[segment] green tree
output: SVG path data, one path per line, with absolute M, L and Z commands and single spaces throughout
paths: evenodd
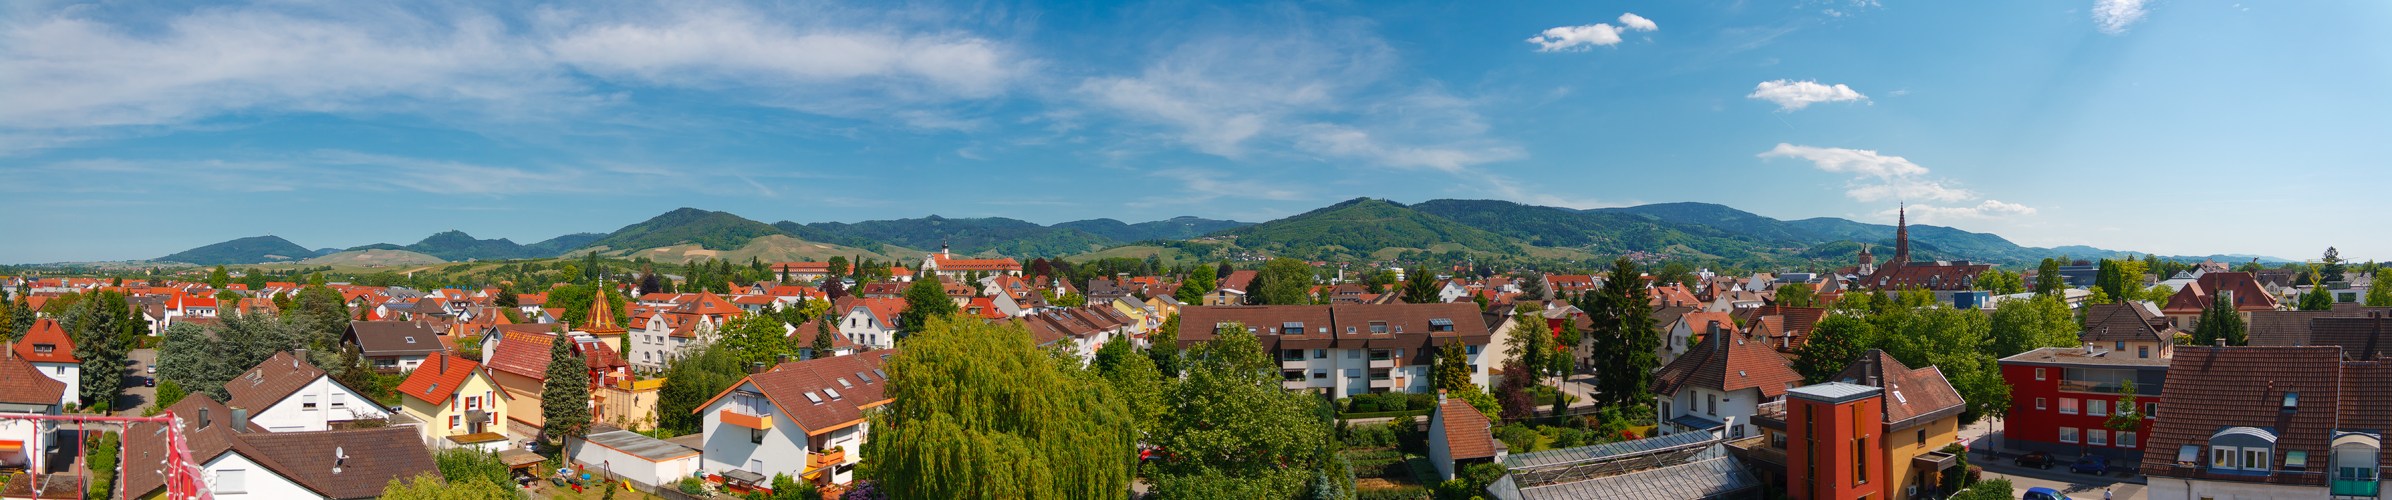
M 1990 320 L 1981 312 L 1940 307 L 1892 309 L 1869 318 L 1882 334 L 1876 337 L 1878 347 L 1912 368 L 1931 366 L 1938 367 L 1967 403 L 1967 410 L 1959 417 L 1963 425 L 1971 424 L 1984 415 L 2000 414 L 2008 408 L 2010 387 L 2000 376 L 1997 357 L 1991 354 Z
M 787 327 L 778 317 L 769 315 L 748 315 L 727 320 L 716 330 L 719 337 L 718 343 L 731 352 L 737 353 L 739 361 L 746 364 L 759 363 L 774 364 L 781 356 L 796 356 L 799 346 L 789 334 Z
M 132 312 L 124 296 L 114 291 L 102 290 L 77 303 L 69 312 L 62 323 L 74 342 L 73 354 L 80 362 L 79 398 L 85 406 L 104 409 L 112 406 L 123 390 L 124 370 L 132 341 L 146 330 L 146 322 Z
M 1133 414 L 1103 378 L 1079 366 L 1078 360 L 1037 348 L 1021 327 L 934 315 L 887 365 L 889 405 L 869 416 L 876 435 L 864 444 L 864 472 L 890 498 L 1066 498 L 1117 497 L 1128 491 L 1134 459 L 1135 424 Z
M 206 393 L 220 401 L 230 400 L 225 385 L 241 374 L 279 353 L 309 347 L 315 335 L 299 322 L 278 320 L 274 315 L 224 315 L 216 325 L 205 327 L 186 322 L 169 327 L 157 347 L 158 352 L 159 380 L 175 382 L 186 389 Z M 336 352 L 311 351 L 310 363 L 338 368 Z
M 1152 335 L 1147 354 L 1159 371 L 1167 377 L 1176 379 L 1180 376 L 1182 360 L 1180 355 L 1181 351 L 1177 338 L 1180 323 L 1178 314 L 1169 315 Z
M 746 377 L 749 366 L 739 361 L 740 354 L 709 344 L 688 352 L 683 357 L 668 365 L 660 375 L 664 381 L 658 392 L 657 424 L 659 428 L 674 434 L 694 434 L 699 432 L 702 416 L 694 412 L 698 407 Z
M 1862 317 L 1846 314 L 1829 314 L 1817 322 L 1803 344 L 1795 347 L 1793 367 L 1804 376 L 1805 384 L 1814 384 L 1829 381 L 1876 343 L 1876 327 Z
M 2058 259 L 2047 258 L 2042 260 L 2038 267 L 2035 287 L 2035 291 L 2040 294 L 2053 295 L 2060 294 L 2067 286 L 2064 277 L 2061 272 L 2061 267 L 2065 264 Z
M 170 407 L 188 395 L 180 384 L 172 380 L 162 380 L 157 384 L 153 402 L 151 406 L 161 409 Z
M 1816 290 L 1812 285 L 1805 283 L 1789 283 L 1776 287 L 1775 292 L 1775 300 L 1777 305 L 1788 307 L 1816 307 Z
M 1435 389 L 1453 394 L 1465 391 L 1479 390 L 1470 378 L 1472 373 L 1466 357 L 1465 348 L 1458 342 L 1439 346 L 1431 371 L 1431 378 Z
M 297 311 L 285 310 L 286 318 L 299 324 L 308 334 L 309 343 L 305 347 L 318 351 L 331 352 L 336 342 L 346 331 L 349 322 L 354 318 L 340 292 L 320 285 L 302 287 L 294 301 Z
M 2314 282 L 2309 290 L 2301 295 L 2298 304 L 2298 309 L 2305 311 L 2321 311 L 2330 310 L 2334 301 L 2326 286 Z
M 1156 367 L 1152 359 L 1139 352 L 1127 340 L 1116 340 L 1105 344 L 1097 353 L 1097 362 L 1090 366 L 1114 388 L 1130 412 L 1141 435 L 1151 435 L 1160 431 L 1166 408 L 1163 399 L 1173 379 L 1166 379 Z
M 1174 298 L 1183 304 L 1192 305 L 1199 305 L 1203 303 L 1203 297 L 1218 288 L 1218 280 L 1209 269 L 1200 269 L 1191 273 L 1181 282 L 1179 287 L 1174 293 Z
M 2114 431 L 2129 432 L 2140 432 L 2146 417 L 2141 410 L 2138 400 L 2136 383 L 2130 379 L 2124 381 L 2119 388 L 2120 399 L 2117 400 L 2111 415 L 2104 423 L 2104 427 Z
M 1589 336 L 1593 341 L 1590 348 L 1597 377 L 1598 402 L 1606 407 L 1632 406 L 1649 402 L 1654 370 L 1658 368 L 1658 353 L 1662 342 L 1655 330 L 1648 291 L 1635 277 L 1640 275 L 1637 264 L 1623 256 L 1614 262 L 1610 276 L 1620 278 L 1607 280 L 1600 289 L 1579 299 L 1579 307 L 1588 314 L 1591 326 Z
M 476 481 L 502 485 L 511 483 L 510 469 L 495 453 L 469 448 L 456 448 L 440 451 L 434 454 L 435 463 L 442 478 L 451 484 L 465 484 Z
M 899 314 L 900 339 L 927 326 L 931 318 L 941 318 L 956 314 L 959 310 L 937 279 L 928 277 L 915 279 L 902 295 L 908 307 Z
M 586 359 L 573 350 L 573 342 L 561 337 L 551 343 L 550 355 L 552 359 L 547 368 L 541 396 L 542 432 L 544 438 L 553 442 L 568 437 L 583 436 L 591 421 L 590 400 L 591 382 Z
M 206 282 L 214 289 L 223 289 L 230 283 L 231 278 L 226 267 L 222 265 L 217 265 L 209 274 Z
M 2167 285 L 2163 284 L 2157 284 L 2146 291 L 2142 299 L 2148 301 L 2161 305 L 2165 305 L 2171 297 L 2175 294 L 2175 290 Z
M 1967 489 L 1952 496 L 1949 500 L 2009 500 L 2018 497 L 2013 491 L 2013 486 L 2010 480 L 2005 478 L 1995 478 L 1980 481 L 1970 485 Z
M 2194 343 L 2203 346 L 2210 346 L 2222 338 L 2228 345 L 2237 346 L 2247 345 L 2247 326 L 2225 293 L 2216 293 L 2209 307 L 2205 308 L 2198 319 L 2193 333 Z
M 1333 436 L 1320 399 L 1281 389 L 1274 362 L 1263 350 L 1258 340 L 1241 325 L 1231 325 L 1216 338 L 1189 349 L 1185 377 L 1172 389 L 1165 426 L 1149 441 L 1171 452 L 1171 459 L 1155 464 L 1152 476 L 1157 494 L 1163 498 L 1290 498 L 1321 485 L 1332 491 L 1351 491 L 1351 476 L 1326 473 L 1339 467 L 1332 452 Z
M 2029 300 L 2008 302 L 1990 314 L 1993 355 L 1997 358 L 2006 357 L 2042 347 L 2065 347 L 2078 345 L 2080 327 L 2068 305 L 2059 297 L 2047 295 L 2038 295 Z
M 1979 275 L 1975 281 L 1976 289 L 1988 291 L 1995 295 L 2007 295 L 2025 292 L 2025 285 L 2020 275 L 2011 273 L 1998 269 L 1988 269 Z
M 379 497 L 388 500 L 492 500 L 517 498 L 517 494 L 503 483 L 497 484 L 479 480 L 460 483 L 445 481 L 435 474 L 425 473 L 404 481 L 391 479 Z
M 1440 302 L 1438 295 L 1439 289 L 1432 275 L 1425 269 L 1415 269 L 1404 283 L 1402 300 L 1406 303 L 1419 304 L 1435 303 Z
M 1506 333 L 1505 344 L 1511 358 L 1504 360 L 1506 378 L 1513 378 L 1514 372 L 1510 371 L 1513 367 L 1523 367 L 1526 371 L 1517 374 L 1531 383 L 1546 375 L 1550 365 L 1549 358 L 1555 350 L 1554 332 L 1548 327 L 1542 311 L 1533 303 L 1521 303 L 1515 310 L 1513 327 Z M 1596 352 L 1603 352 L 1599 347 Z
M 2323 252 L 2320 263 L 2315 272 L 2319 276 L 2315 281 L 2325 283 L 2341 282 L 2345 281 L 2346 266 L 2337 249 L 2331 246 Z
M 1258 303 L 1272 305 L 1298 305 L 1311 303 L 1310 290 L 1314 283 L 1314 269 L 1305 262 L 1287 258 L 1280 258 L 1267 261 L 1257 273 L 1254 284 L 1249 286 L 1249 292 Z
M 816 318 L 815 323 L 817 328 L 812 337 L 810 348 L 814 357 L 828 357 L 834 348 L 834 338 L 837 334 L 832 331 L 832 324 L 839 320 L 825 316 Z
M 1520 296 L 1533 300 L 1545 298 L 1548 294 L 1547 285 L 1543 275 L 1538 273 L 1526 273 L 1514 277 L 1520 291 Z
M 2371 307 L 2392 307 L 2392 281 L 2388 281 L 2382 286 L 2370 286 L 2364 300 L 2364 305 Z

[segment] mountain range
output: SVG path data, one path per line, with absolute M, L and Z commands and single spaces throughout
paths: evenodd
M 1388 260 L 1404 252 L 1421 251 L 1579 260 L 1631 253 L 1694 260 L 1769 265 L 1846 263 L 1863 246 L 1890 247 L 1896 228 L 1838 218 L 1774 219 L 1714 203 L 1675 203 L 1579 210 L 1492 200 L 1432 200 L 1409 205 L 1382 199 L 1358 198 L 1260 224 L 1188 216 L 1137 223 L 1098 218 L 1047 225 L 1003 217 L 967 218 L 928 217 L 851 222 L 765 223 L 724 212 L 683 207 L 605 234 L 570 234 L 523 246 L 506 239 L 478 239 L 459 231 L 440 232 L 410 245 L 378 244 L 349 248 L 343 253 L 374 250 L 411 252 L 444 261 L 544 258 L 594 251 L 616 256 L 644 256 L 663 261 L 709 258 L 783 260 L 820 259 L 840 255 L 886 258 L 914 257 L 943 248 L 958 254 L 1011 256 L 1016 258 L 1135 255 L 1134 249 L 1192 248 L 1331 261 Z M 2061 255 L 2084 259 L 2117 257 L 2127 253 L 2084 246 L 2045 248 L 2021 246 L 1997 235 L 1916 223 L 1910 226 L 1913 257 L 2019 265 Z M 323 255 L 277 237 L 259 236 L 209 245 L 156 259 L 205 265 L 289 262 Z

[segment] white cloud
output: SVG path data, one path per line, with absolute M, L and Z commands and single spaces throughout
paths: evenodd
M 1846 185 L 1846 197 L 1858 202 L 1915 201 L 1955 203 L 1979 200 L 1979 193 L 1928 177 L 1930 170 L 1902 157 L 1882 154 L 1872 150 L 1804 146 L 1781 143 L 1757 156 L 1764 159 L 1791 158 L 1809 161 L 1819 171 L 1852 175 Z M 2007 215 L 2033 215 L 2034 208 L 2018 204 L 1986 199 L 1972 206 L 1911 205 L 1911 211 L 1941 211 L 1956 217 L 1964 213 L 1984 217 Z
M 1644 17 L 1631 13 L 1623 13 L 1618 19 L 1622 26 L 1629 29 L 1637 31 L 1655 31 L 1659 28 L 1656 23 Z
M 1507 143 L 1486 138 L 1486 126 L 1470 101 L 1450 95 L 1434 85 L 1390 79 L 1399 63 L 1393 49 L 1358 23 L 1330 23 L 1323 27 L 1277 30 L 1249 27 L 1250 32 L 1212 33 L 1183 41 L 1133 75 L 1084 79 L 1075 90 L 1093 106 L 1158 129 L 1166 138 L 1202 153 L 1237 160 L 1266 156 L 1309 158 L 1326 163 L 1459 172 L 1475 165 L 1523 157 L 1523 151 Z
M 1897 210 L 1906 210 L 1908 218 L 1921 223 L 1939 223 L 1957 220 L 1981 220 L 2033 215 L 2037 213 L 2036 209 L 2024 205 L 1988 199 L 1974 205 L 1952 206 L 1922 205 L 1909 205 L 1904 209 L 1888 209 L 1876 214 L 1883 218 L 1894 218 L 1897 214 Z
M 2099 31 L 2106 34 L 2117 35 L 2125 33 L 2128 27 L 2138 22 L 2147 15 L 2146 0 L 2095 0 L 2091 13 Z
M 862 117 L 913 104 L 984 98 L 1007 92 L 1033 64 L 1001 42 L 905 20 L 883 21 L 869 14 L 688 6 L 680 3 L 589 12 L 549 8 L 522 13 L 475 10 L 279 3 L 260 6 L 216 7 L 129 16 L 146 22 L 104 20 L 88 16 L 97 9 L 65 9 L 12 16 L 0 28 L 0 89 L 0 131 L 16 135 L 71 129 L 186 124 L 221 115 L 254 112 L 412 112 L 436 116 L 536 120 L 623 99 L 622 86 L 644 84 L 711 90 L 730 88 L 769 89 L 740 98 L 836 102 L 876 101 L 871 110 L 848 113 Z
M 1867 102 L 1869 98 L 1844 84 L 1828 85 L 1809 80 L 1799 81 L 1781 79 L 1762 82 L 1746 97 L 1775 103 L 1780 106 L 1780 111 L 1790 111 L 1799 110 L 1816 103 L 1831 102 L 1850 102 L 1854 101 Z

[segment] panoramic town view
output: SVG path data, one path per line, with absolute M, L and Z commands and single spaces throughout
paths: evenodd
M 2379 475 L 2392 460 L 2392 289 L 2371 286 L 2392 259 L 2392 233 L 2372 228 L 2392 132 L 2392 2 L 2231 0 L 1514 2 L 850 2 L 32 1 L 0 3 L 0 499 L 1394 499 L 2200 500 L 2392 498 Z

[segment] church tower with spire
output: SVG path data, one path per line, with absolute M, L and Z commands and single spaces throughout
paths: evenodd
M 1898 267 L 1908 264 L 1911 260 L 1909 252 L 1909 244 L 1907 235 L 1906 204 L 1898 207 L 1898 217 L 1895 247 L 1895 252 L 1888 263 L 1888 267 Z

